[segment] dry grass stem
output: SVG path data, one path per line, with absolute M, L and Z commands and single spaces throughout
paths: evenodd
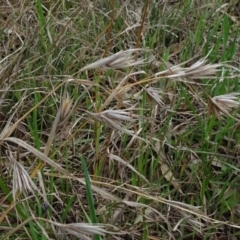
M 146 184 L 149 184 L 149 181 L 141 174 L 130 164 L 128 163 L 118 156 L 115 155 L 111 153 L 107 156 L 112 160 L 114 160 L 121 163 L 123 165 L 127 167 L 137 174 L 143 181 L 145 181 Z

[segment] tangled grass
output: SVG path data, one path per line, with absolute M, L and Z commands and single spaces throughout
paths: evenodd
M 99 1 L 55 1 L 35 0 L 9 1 L 5 0 L 0 2 L 0 58 L 1 114 L 0 143 L 1 147 L 0 208 L 0 239 L 177 239 L 238 239 L 240 235 L 239 186 L 239 65 L 239 19 L 238 2 L 210 1 Z

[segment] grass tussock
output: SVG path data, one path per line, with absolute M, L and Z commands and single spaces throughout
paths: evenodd
M 239 65 L 240 43 L 239 34 L 240 20 L 239 5 L 237 1 L 120 1 L 44 1 L 2 1 L 0 3 L 0 170 L 0 239 L 148 239 L 240 239 L 239 182 L 240 165 L 239 160 L 240 139 L 239 130 Z

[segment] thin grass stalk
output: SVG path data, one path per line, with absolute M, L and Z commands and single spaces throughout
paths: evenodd
M 140 46 L 141 39 L 144 25 L 147 15 L 147 11 L 149 6 L 149 0 L 146 0 L 142 10 L 143 17 L 142 15 L 140 30 L 139 30 L 137 39 L 136 44 L 136 48 L 139 48 Z
M 112 28 L 114 20 L 115 12 L 114 4 L 112 4 L 116 2 L 115 1 L 109 0 L 107 0 L 108 4 L 110 5 L 112 10 L 110 16 L 110 20 L 107 30 L 107 38 L 105 51 L 103 57 L 106 57 L 108 50 L 110 47 L 111 36 L 112 32 Z

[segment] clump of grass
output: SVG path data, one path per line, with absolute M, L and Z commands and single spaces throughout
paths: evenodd
M 30 238 L 35 239 L 59 239 L 63 236 L 73 239 L 217 239 L 224 234 L 226 238 L 239 237 L 239 205 L 238 180 L 239 130 L 238 124 L 239 88 L 238 79 L 239 75 L 237 54 L 239 50 L 238 15 L 235 4 L 219 1 L 215 3 L 191 1 L 147 1 L 143 3 L 131 1 L 114 1 L 110 2 L 92 1 L 82 4 L 76 1 L 66 2 L 60 0 L 53 4 L 45 1 L 25 2 L 23 7 L 20 3 L 0 2 L 0 12 L 8 11 L 8 15 L 0 14 L 0 47 L 1 109 L 0 119 L 1 171 L 0 186 L 2 239 Z

